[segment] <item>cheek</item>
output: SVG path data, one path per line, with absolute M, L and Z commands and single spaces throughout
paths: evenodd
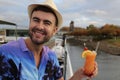
M 57 28 L 54 28 L 53 31 L 53 35 L 55 35 L 57 31 Z
M 56 33 L 57 32 L 57 28 L 56 27 L 52 29 L 53 33 Z
M 53 36 L 54 35 L 54 31 L 50 29 L 49 30 L 45 30 L 47 31 L 48 35 Z
M 35 24 L 35 23 L 31 21 L 29 25 L 29 28 L 32 28 L 38 24 Z
M 31 24 L 30 23 L 29 28 L 30 32 L 32 29 L 36 27 L 35 25 Z

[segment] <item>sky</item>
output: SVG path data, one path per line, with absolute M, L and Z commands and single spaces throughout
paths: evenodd
M 94 26 L 100 27 L 106 24 L 111 24 L 120 25 L 120 11 L 119 6 L 120 8 L 120 0 L 54 0 L 54 2 L 57 6 L 58 10 L 59 10 L 63 17 L 63 22 L 62 26 L 69 26 L 71 21 L 74 21 L 74 26 L 81 27 L 85 28 L 91 24 L 96 25 Z M 38 3 L 44 2 L 46 0 L 0 0 L 0 20 L 3 20 L 13 22 L 20 26 L 27 27 L 29 26 L 29 20 L 27 10 L 27 8 L 29 4 Z

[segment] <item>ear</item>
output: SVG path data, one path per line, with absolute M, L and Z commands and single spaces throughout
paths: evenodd
M 58 27 L 56 25 L 53 30 L 53 35 L 55 35 L 57 33 L 58 29 Z

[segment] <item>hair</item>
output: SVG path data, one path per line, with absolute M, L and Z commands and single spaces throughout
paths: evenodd
M 42 11 L 52 13 L 55 17 L 56 20 L 55 25 L 58 26 L 58 19 L 56 15 L 52 9 L 48 7 L 44 6 L 40 6 L 42 5 L 36 7 L 32 10 L 31 15 L 32 17 L 33 12 L 36 11 Z

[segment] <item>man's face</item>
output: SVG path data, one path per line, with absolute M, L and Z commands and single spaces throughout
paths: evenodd
M 29 35 L 33 43 L 37 45 L 43 44 L 48 41 L 49 41 L 50 38 L 56 33 L 57 29 L 57 27 L 55 25 L 56 20 L 55 22 L 55 16 L 51 13 L 49 13 L 41 11 L 34 11 L 31 17 L 30 22 L 29 31 Z

